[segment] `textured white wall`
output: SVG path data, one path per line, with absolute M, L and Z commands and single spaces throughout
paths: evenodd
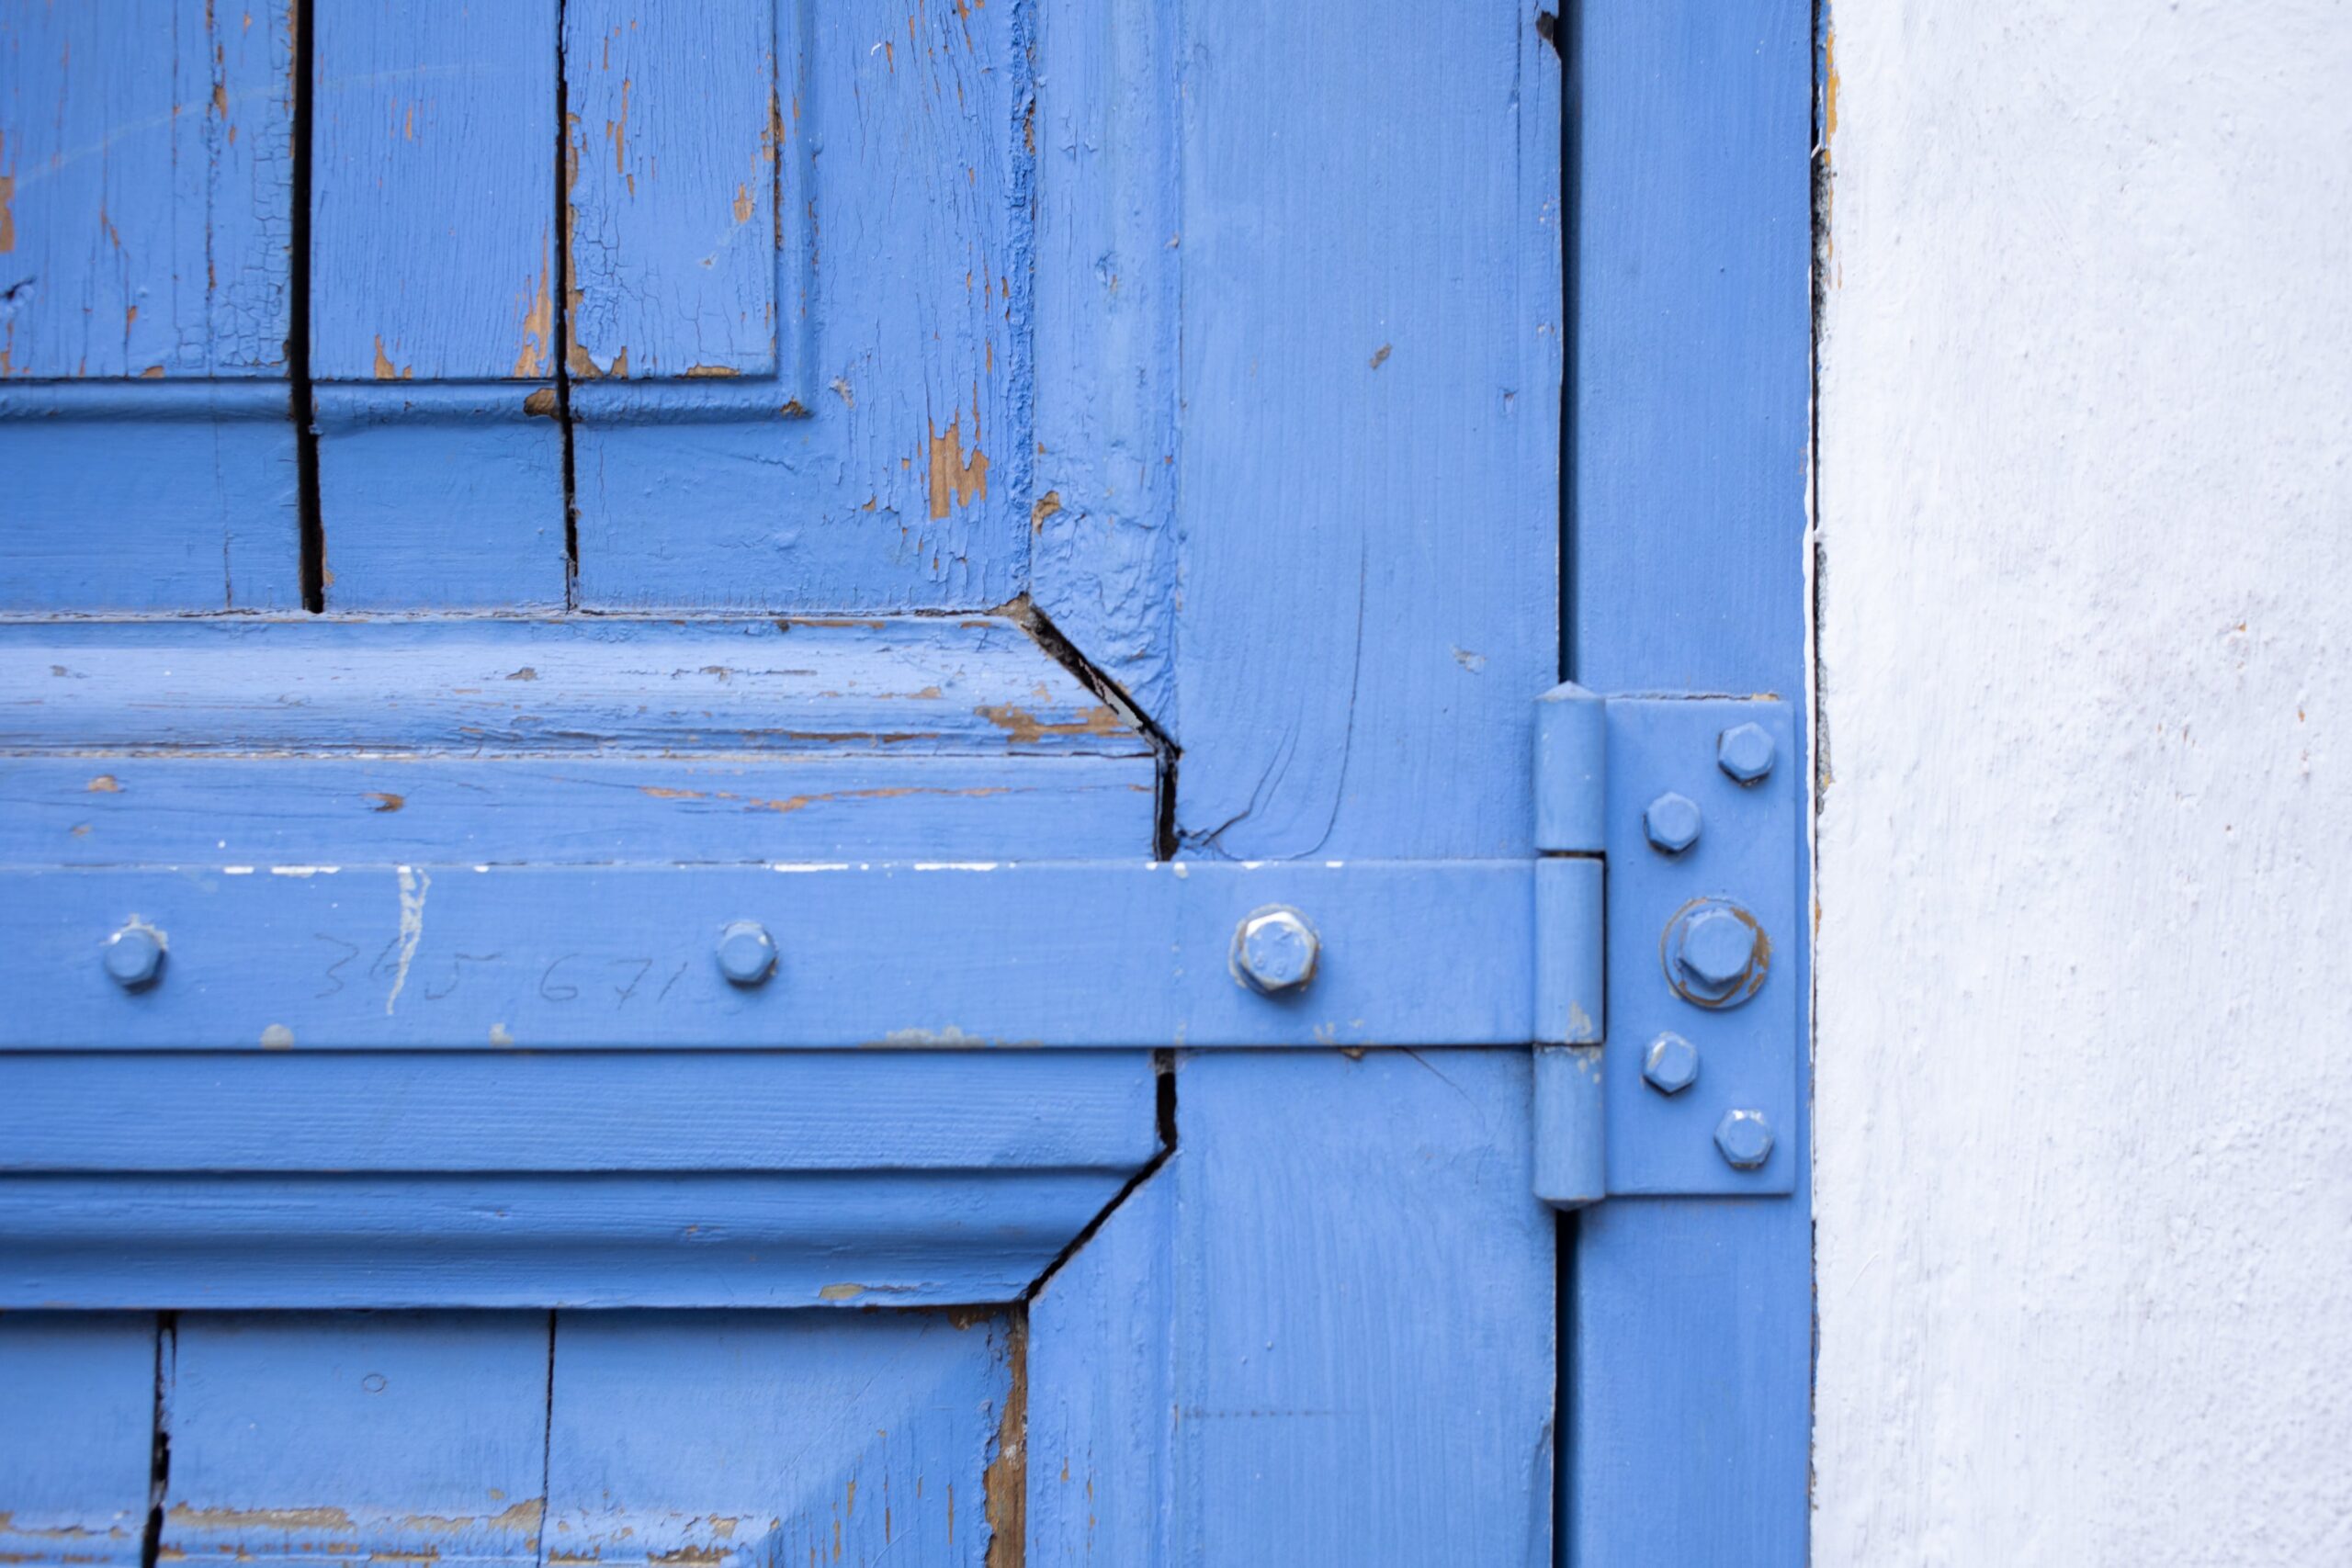
M 1817 1562 L 1832 1564 L 2352 1563 L 2352 6 L 2331 0 L 1921 0 L 1835 7 L 1836 109 L 1820 415 L 1822 810 L 1819 819 Z

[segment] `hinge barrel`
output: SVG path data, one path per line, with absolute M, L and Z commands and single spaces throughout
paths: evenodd
M 1602 1043 L 1605 1036 L 1603 909 L 1605 887 L 1607 707 L 1600 695 L 1565 682 L 1537 701 L 1534 764 L 1535 913 L 1536 1040 L 1533 1065 L 1534 1192 L 1555 1208 L 1576 1208 L 1596 1201 L 1606 1193 L 1605 1104 L 1602 1089 Z

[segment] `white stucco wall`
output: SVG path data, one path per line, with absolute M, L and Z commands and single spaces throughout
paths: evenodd
M 1849 0 L 1834 8 L 1835 130 L 1820 405 L 1820 707 L 1826 769 L 1818 823 L 1817 1203 L 1820 1331 L 1815 1556 L 1825 1564 L 2352 1563 L 2352 6 L 2336 0 Z

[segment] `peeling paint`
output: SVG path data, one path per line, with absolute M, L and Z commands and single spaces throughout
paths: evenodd
M 430 886 L 429 875 L 404 865 L 398 868 L 400 910 L 398 936 L 398 958 L 393 980 L 387 998 L 385 1011 L 390 1016 L 405 984 L 421 937 L 425 899 Z
M 953 508 L 967 506 L 987 497 L 987 476 L 990 461 L 978 445 L 977 419 L 974 444 L 968 455 L 963 450 L 959 418 L 951 422 L 944 433 L 932 426 L 927 444 L 927 488 L 930 516 L 934 520 L 946 518 Z

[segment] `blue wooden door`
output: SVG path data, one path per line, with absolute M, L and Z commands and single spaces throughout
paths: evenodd
M 1553 1554 L 1561 1251 L 1535 1100 L 1574 1110 L 1530 1041 L 1599 1050 L 1600 904 L 1554 907 L 1539 848 L 1597 859 L 1603 846 L 1538 840 L 1534 701 L 1561 677 L 1562 38 L 1533 8 L 1357 6 L 1340 37 L 1315 8 L 1144 0 L 253 0 L 0 1 L 0 1554 L 37 1565 L 473 1562 L 502 1564 L 1540 1562 Z M 1674 1108 L 1678 1154 L 1611 1169 L 1618 1190 L 1787 1194 L 1795 1152 L 1726 1166 L 1702 1131 L 1746 1090 L 1710 1083 Z M 1720 773 L 1706 733 L 1669 757 L 1728 818 L 1796 786 Z M 1543 933 L 1590 958 L 1591 990 L 1555 998 Z

